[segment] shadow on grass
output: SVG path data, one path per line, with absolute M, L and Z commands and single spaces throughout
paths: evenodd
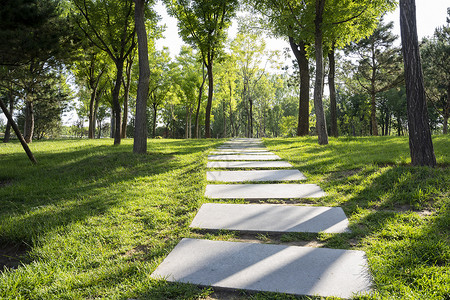
M 122 206 L 127 193 L 133 194 L 132 187 L 141 188 L 142 184 L 151 186 L 151 178 L 161 176 L 178 169 L 183 169 L 186 174 L 198 172 L 202 165 L 202 159 L 186 167 L 182 157 L 192 155 L 203 157 L 203 152 L 211 146 L 203 141 L 160 141 L 150 144 L 148 155 L 137 155 L 132 153 L 132 146 L 126 145 L 115 147 L 107 145 L 78 145 L 79 141 L 73 141 L 73 145 L 69 145 L 67 150 L 62 148 L 34 151 L 40 162 L 37 166 L 29 166 L 20 153 L 7 155 L 0 168 L 0 178 L 6 178 L 0 188 L 0 244 L 5 245 L 3 251 L 7 255 L 18 258 L 23 257 L 23 249 L 30 249 L 49 232 L 86 219 L 92 216 L 101 216 L 114 207 Z M 184 214 L 192 210 L 192 203 L 184 203 L 182 198 L 175 214 Z M 151 215 L 141 217 L 142 221 L 148 225 L 152 223 Z M 21 249 L 12 256 L 10 249 Z M 52 141 L 48 141 L 46 148 L 52 148 Z

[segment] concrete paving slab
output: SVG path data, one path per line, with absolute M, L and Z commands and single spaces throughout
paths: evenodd
M 212 161 L 207 163 L 207 168 L 224 168 L 228 169 L 241 168 L 250 168 L 254 169 L 267 168 L 289 168 L 294 167 L 290 163 L 283 161 Z
M 277 292 L 298 295 L 316 295 L 326 297 L 331 296 L 347 298 L 351 297 L 355 294 L 370 294 L 372 282 L 364 252 L 360 251 L 263 244 L 251 243 L 244 243 L 190 239 L 183 239 L 150 276 L 156 279 L 162 278 L 172 282 L 180 282 L 226 289 L 239 289 L 251 291 L 258 291 Z
M 257 144 L 258 145 L 251 145 L 238 144 L 234 145 L 223 145 L 216 148 L 219 149 L 265 149 L 265 147 L 266 146 Z
M 300 180 L 304 180 L 307 178 L 298 170 L 254 170 L 250 171 L 207 171 L 207 181 L 232 182 L 240 182 L 251 181 L 255 182 L 262 181 L 285 181 Z
M 249 152 L 260 152 L 264 153 L 265 152 L 270 152 L 266 149 L 217 149 L 214 151 L 219 152 L 233 152 L 231 153 L 238 152 L 244 152 L 242 153 Z
M 209 153 L 211 154 L 230 155 L 239 155 L 243 154 L 248 155 L 274 155 L 274 153 L 267 151 L 253 151 L 249 150 L 245 151 L 228 151 L 224 150 L 226 151 L 213 151 Z
M 277 155 L 272 154 L 262 155 L 250 155 L 242 154 L 240 155 L 208 155 L 208 160 L 232 160 L 230 161 L 241 160 L 249 161 L 256 160 L 261 160 L 265 161 L 274 160 L 280 160 L 281 158 Z
M 205 195 L 206 197 L 214 199 L 281 199 L 316 198 L 325 196 L 326 194 L 320 187 L 315 184 L 214 184 L 206 186 Z
M 200 209 L 189 227 L 213 230 L 221 230 L 221 229 L 242 231 L 255 233 L 258 232 L 283 233 L 292 232 L 315 232 L 338 233 L 349 232 L 348 224 L 348 220 L 342 208 L 338 207 L 313 207 L 282 205 L 266 204 L 229 204 L 205 203 Z

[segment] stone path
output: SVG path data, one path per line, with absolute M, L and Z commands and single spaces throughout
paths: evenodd
M 234 154 L 230 155 L 224 154 L 226 155 L 210 155 L 208 156 L 208 160 L 218 160 L 225 161 L 229 160 L 234 161 L 238 160 L 251 161 L 255 161 L 260 160 L 265 161 L 276 160 L 280 160 L 281 158 L 277 155 L 272 154 L 256 155 L 240 154 L 238 155 Z
M 322 197 L 326 195 L 324 191 L 320 187 L 315 184 L 214 184 L 206 186 L 205 196 L 214 199 L 247 199 L 251 200 L 260 199 L 275 199 L 308 198 L 315 198 Z
M 229 242 L 192 239 L 183 239 L 173 250 L 150 277 L 163 278 L 169 281 L 190 283 L 203 286 L 254 291 L 268 291 L 300 295 L 334 296 L 347 298 L 360 293 L 370 293 L 372 282 L 364 252 L 359 251 L 248 243 Z M 230 182 L 230 184 L 208 184 L 205 191 L 205 196 L 212 199 L 292 199 L 321 197 L 327 194 L 316 184 L 281 183 L 275 184 L 271 183 L 263 184 L 256 182 L 281 182 L 307 179 L 299 170 L 277 170 L 281 168 L 293 168 L 288 162 L 273 160 L 276 155 L 268 152 L 261 141 L 256 139 L 233 139 L 219 147 L 213 154 L 208 156 L 209 161 L 206 167 L 225 170 L 207 172 L 207 179 L 211 182 Z M 216 231 L 222 229 L 257 233 L 310 232 L 342 233 L 349 231 L 347 219 L 342 209 L 337 207 L 320 207 L 266 204 L 248 204 L 206 203 L 199 210 L 190 227 Z M 237 184 L 233 182 L 255 182 L 257 183 Z M 236 168 L 249 170 L 229 171 Z
M 223 168 L 227 169 L 240 168 L 266 168 L 264 169 L 273 168 L 287 168 L 294 167 L 290 163 L 283 161 L 215 161 L 207 163 L 207 168 Z
M 207 181 L 230 182 L 240 182 L 251 181 L 255 182 L 262 181 L 286 181 L 305 180 L 306 178 L 300 171 L 296 170 L 254 170 L 250 171 L 207 171 Z
M 228 204 L 206 203 L 200 209 L 189 227 L 213 230 L 219 230 L 223 229 L 250 232 L 286 233 L 287 232 L 316 232 L 337 233 L 348 232 L 348 220 L 343 210 L 338 207 L 309 207 L 267 204 Z

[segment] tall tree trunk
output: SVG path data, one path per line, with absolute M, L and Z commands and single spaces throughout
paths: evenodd
M 330 135 L 334 137 L 338 137 L 337 113 L 336 95 L 335 80 L 335 48 L 333 44 L 331 51 L 328 53 L 329 63 L 329 68 L 328 81 L 330 96 L 330 108 L 331 126 Z
M 147 113 L 147 101 L 149 89 L 149 82 L 150 72 L 148 56 L 148 50 L 147 35 L 145 25 L 145 18 L 144 14 L 145 8 L 145 0 L 135 0 L 135 25 L 138 43 L 139 69 L 139 79 L 137 93 L 134 135 L 133 152 L 136 153 L 143 154 L 147 152 L 147 128 L 146 124 L 147 118 L 146 111 Z
M 325 0 L 316 0 L 316 4 L 315 29 L 315 47 L 316 69 L 316 73 L 314 93 L 314 101 L 316 117 L 316 128 L 318 135 L 318 141 L 319 145 L 324 145 L 328 144 L 328 137 L 326 125 L 326 121 L 323 106 L 322 100 L 323 92 L 324 73 L 323 58 L 323 36 L 322 27 L 323 13 L 325 4 Z
M 31 143 L 32 141 L 33 134 L 34 130 L 34 106 L 32 101 L 26 99 L 25 114 L 24 137 L 24 139 L 26 143 Z
M 226 125 L 227 127 L 226 118 L 226 113 L 225 100 L 223 100 L 223 120 L 224 132 L 224 136 L 222 137 L 226 138 L 227 136 L 227 129 Z
M 195 137 L 197 140 L 200 136 L 199 125 L 199 115 L 201 104 L 202 97 L 204 85 L 206 80 L 206 76 L 204 70 L 205 66 L 203 63 L 202 68 L 203 75 L 202 82 L 202 83 L 199 89 L 198 100 L 195 119 Z
M 156 136 L 156 127 L 157 111 L 157 106 L 159 106 L 155 103 L 152 104 L 153 109 L 153 113 L 152 128 L 152 138 L 155 138 Z
M 213 85 L 213 66 L 211 58 L 207 66 L 208 82 L 208 97 L 206 109 L 205 114 L 205 138 L 211 138 L 211 134 L 210 119 L 212 105 L 213 91 L 214 86 Z
M 127 62 L 125 70 L 126 76 L 124 83 L 124 99 L 123 108 L 122 127 L 121 138 L 126 138 L 127 136 L 127 131 L 128 109 L 128 105 L 129 95 L 131 84 L 131 70 L 133 62 L 133 59 L 131 55 L 127 58 Z
M 28 146 L 27 143 L 20 132 L 20 131 L 17 125 L 13 119 L 12 116 L 7 109 L 7 108 L 1 99 L 0 100 L 0 107 L 4 113 L 8 121 L 11 125 L 22 146 L 28 157 L 33 164 L 36 164 L 37 162 L 34 156 Z
M 117 60 L 115 64 L 116 64 L 116 68 L 117 72 L 115 80 L 115 84 L 112 95 L 112 101 L 114 109 L 114 115 L 115 121 L 114 127 L 115 125 L 114 134 L 114 145 L 120 145 L 121 141 L 121 108 L 119 100 L 120 89 L 122 84 L 123 72 L 123 67 L 124 61 L 122 60 Z
M 448 84 L 447 93 L 447 102 L 444 108 L 443 109 L 443 134 L 447 134 L 448 132 L 448 121 L 450 109 L 450 84 Z
M 3 141 L 4 143 L 8 143 L 10 138 L 11 130 L 11 123 L 8 118 Z M 7 94 L 7 98 L 9 99 L 9 111 L 11 115 L 12 116 L 14 108 L 14 98 L 11 93 L 10 90 Z
M 310 83 L 309 64 L 307 56 L 306 47 L 305 43 L 301 40 L 297 45 L 292 37 L 289 37 L 289 42 L 292 50 L 299 66 L 300 82 L 299 105 L 298 121 L 297 132 L 297 136 L 304 136 L 309 134 L 309 93 Z
M 90 139 L 94 139 L 95 133 L 95 105 L 97 93 L 98 84 L 95 84 L 91 92 L 91 96 L 89 106 L 89 116 L 88 138 Z
M 378 130 L 378 125 L 376 117 L 376 94 L 374 90 L 375 89 L 372 89 L 371 94 L 371 124 L 372 134 L 373 136 L 377 136 L 379 135 Z
M 249 112 L 250 110 L 249 117 L 249 138 L 253 138 L 253 102 L 251 98 L 249 96 Z
M 405 77 L 407 100 L 407 108 L 410 152 L 412 165 L 417 166 L 429 166 L 434 167 L 436 163 L 428 118 L 426 99 L 423 81 L 423 76 L 420 57 L 418 40 L 416 22 L 416 15 L 415 0 L 400 0 L 400 20 L 403 60 L 405 68 Z

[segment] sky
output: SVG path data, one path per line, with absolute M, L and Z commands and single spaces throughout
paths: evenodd
M 450 2 L 447 0 L 416 0 L 416 14 L 419 40 L 426 36 L 431 36 L 434 32 L 435 28 L 446 24 L 447 7 L 450 7 Z M 159 0 L 155 8 L 162 18 L 160 24 L 166 24 L 167 27 L 164 33 L 165 39 L 161 39 L 156 43 L 160 49 L 164 46 L 168 47 L 173 57 L 178 54 L 183 42 L 178 35 L 177 23 L 175 18 L 168 16 L 165 7 Z M 266 42 L 269 50 L 278 50 L 282 51 L 289 46 L 288 42 L 280 39 L 267 39 Z M 399 7 L 394 12 L 390 13 L 385 16 L 385 21 L 387 22 L 394 21 L 394 33 L 400 37 L 399 12 Z M 231 37 L 235 36 L 237 29 L 235 25 L 230 28 L 229 34 Z

